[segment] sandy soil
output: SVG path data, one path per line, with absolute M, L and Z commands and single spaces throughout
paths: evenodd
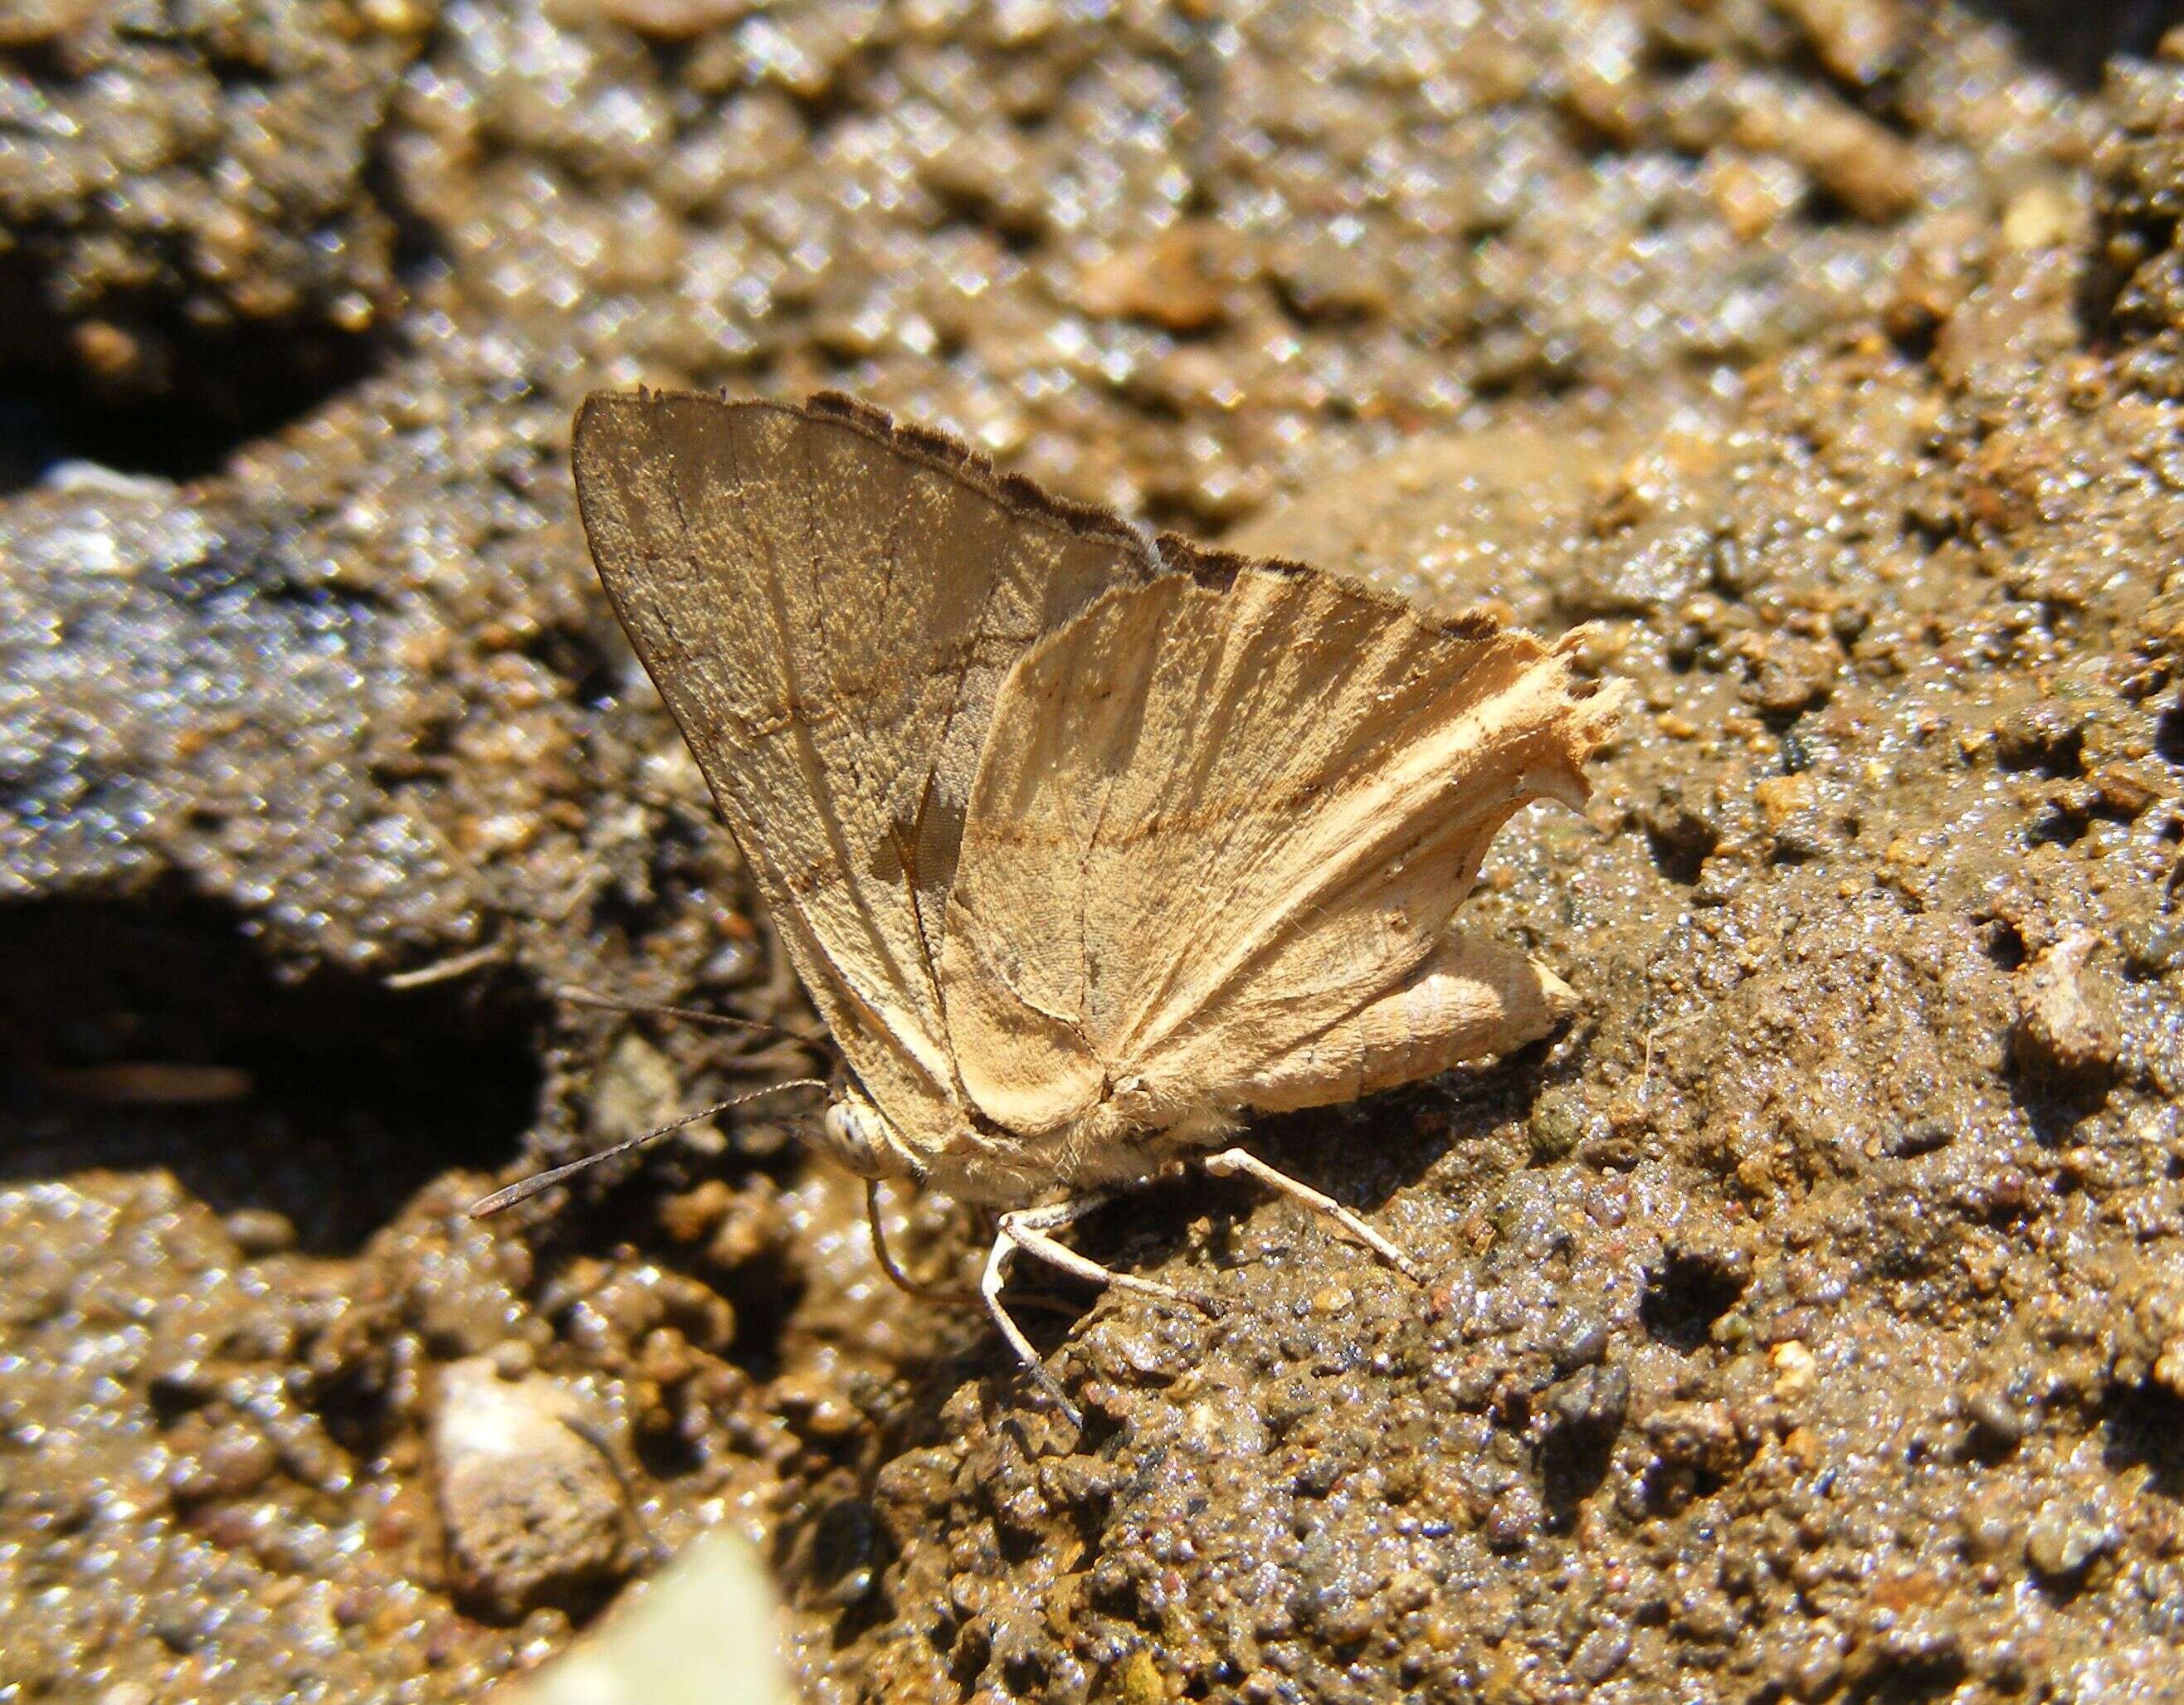
M 819 1700 L 2150 1700 L 2184 1697 L 2184 919 L 2173 903 L 2184 824 L 2184 47 L 2157 54 L 2157 7 L 1956 10 L 1869 0 L 1229 8 L 276 0 L 173 13 L 46 0 L 0 20 L 0 1700 L 465 1699 L 549 1654 L 703 1526 L 740 1527 L 778 1568 L 802 1685 Z M 805 1161 L 792 1110 L 756 1108 L 501 1223 L 461 1212 L 490 1182 L 827 1059 L 823 1051 L 557 1005 L 563 983 L 777 1018 L 801 1010 L 727 840 L 590 577 L 564 460 L 574 399 L 638 379 L 779 393 L 850 387 L 1081 498 L 1553 629 L 1593 621 L 1592 664 L 1635 685 L 1588 816 L 1541 811 L 1503 836 L 1474 921 L 1562 970 L 1585 1005 L 1563 1035 L 1479 1071 L 1254 1132 L 1263 1153 L 1374 1217 L 1434 1275 L 1423 1290 L 1243 1185 L 1161 1185 L 1082 1228 L 1087 1249 L 1219 1300 L 1216 1318 L 1060 1288 L 1032 1329 L 1088 1413 L 1080 1434 L 1046 1407 L 975 1319 L 903 1300 L 878 1278 L 851 1186 Z M 946 1201 L 904 1200 L 898 1239 L 927 1268 L 966 1259 L 974 1229 Z

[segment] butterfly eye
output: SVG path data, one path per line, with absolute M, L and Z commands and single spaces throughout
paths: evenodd
M 828 1148 L 843 1164 L 858 1175 L 869 1178 L 883 1175 L 889 1170 L 882 1157 L 881 1145 L 875 1141 L 871 1123 L 877 1116 L 852 1101 L 843 1100 L 831 1103 L 823 1117 L 822 1128 Z

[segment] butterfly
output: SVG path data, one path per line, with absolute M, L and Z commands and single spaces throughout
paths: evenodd
M 690 747 L 843 1064 L 818 1140 L 865 1179 L 913 1178 L 999 1212 L 979 1293 L 1008 1343 L 1036 1374 L 1043 1365 L 1000 1301 L 1006 1256 L 1019 1248 L 1096 1280 L 1173 1299 L 1173 1289 L 1100 1267 L 1052 1236 L 1058 1227 L 1183 1156 L 1267 1183 L 1329 1214 L 1413 1277 L 1405 1254 L 1354 1213 L 1229 1142 L 1247 1115 L 1345 1101 L 1541 1037 L 1575 1004 L 1568 986 L 1520 954 L 1450 928 L 1498 827 L 1533 799 L 1584 804 L 1586 762 L 1611 732 L 1617 695 L 1580 673 L 1576 635 L 1550 644 L 1476 613 L 1444 619 L 1301 564 L 1227 554 L 1045 493 L 955 442 L 834 393 L 796 404 L 644 391 L 589 396 L 575 419 L 572 464 L 594 564 L 630 640 Z

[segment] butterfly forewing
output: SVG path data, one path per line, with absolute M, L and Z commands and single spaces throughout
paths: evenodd
M 801 407 L 685 394 L 601 395 L 588 399 L 576 422 L 574 458 L 580 504 L 596 565 L 636 649 L 675 717 L 747 856 L 791 956 L 853 1072 L 913 1146 L 940 1144 L 961 1120 L 936 970 L 969 794 L 1002 677 L 1028 647 L 1111 588 L 1148 578 L 1158 567 L 1147 543 L 1116 518 L 1050 501 L 931 435 L 894 429 L 878 413 L 831 398 Z

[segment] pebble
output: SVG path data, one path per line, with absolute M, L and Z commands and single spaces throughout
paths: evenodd
M 454 1587 L 467 1605 L 496 1619 L 515 1620 L 534 1608 L 578 1598 L 626 1574 L 626 1515 L 621 1483 L 612 1463 L 576 1429 L 585 1418 L 584 1405 L 556 1382 L 541 1374 L 504 1379 L 488 1357 L 451 1363 L 444 1371 L 431 1436 L 437 1501 Z
M 1802 772 L 1764 777 L 1755 785 L 1754 795 L 1763 821 L 1769 830 L 1779 830 L 1799 815 L 1814 808 L 1818 793 L 1810 775 Z
M 1719 1401 L 1669 1402 L 1646 1418 L 1644 1429 L 1663 1463 L 1693 1467 L 1719 1474 L 1731 1473 L 1743 1459 L 1736 1424 L 1728 1405 Z
M 2143 918 L 2126 924 L 2118 933 L 2118 943 L 2128 969 L 2137 978 L 2160 977 L 2184 966 L 2184 927 L 2160 918 Z
M 2122 1535 L 2109 1514 L 2092 1501 L 2058 1496 L 2043 1503 L 2027 1529 L 2025 1544 L 2027 1558 L 2042 1574 L 2052 1579 L 2065 1579 L 2078 1574 L 2097 1557 L 2116 1548 L 2122 1542 Z
M 1829 645 L 1778 632 L 1751 642 L 1747 652 L 1751 671 L 1742 688 L 1744 696 L 1769 715 L 1786 716 L 1800 712 L 1830 697 L 1841 661 L 1840 654 Z
M 223 1217 L 222 1228 L 245 1258 L 255 1258 L 287 1251 L 295 1246 L 298 1235 L 296 1227 L 287 1215 L 270 1208 L 252 1207 L 235 1210 Z
M 1778 1399 L 1787 1400 L 1801 1396 L 1813 1389 L 1818 1379 L 1818 1361 L 1809 1348 L 1799 1340 L 1791 1339 L 1775 1346 L 1769 1352 L 1769 1362 L 1774 1369 L 1773 1393 Z
M 1591 1439 L 1613 1436 L 1620 1428 L 1630 1407 L 1630 1377 L 1621 1367 L 1595 1365 L 1585 1367 L 1550 1389 L 1544 1405 L 1551 1429 L 1568 1437 Z
M 1989 1390 L 1975 1392 L 1963 1401 L 1963 1412 L 1979 1440 L 1991 1448 L 2008 1449 L 2021 1442 L 2031 1429 L 2031 1417 L 2004 1392 Z
M 751 1546 L 734 1532 L 717 1528 L 700 1535 L 635 1602 L 620 1608 L 560 1658 L 532 1675 L 489 1695 L 499 1705 L 666 1705 L 674 1701 L 733 1701 L 738 1705 L 788 1705 L 795 1697 L 783 1670 L 776 1634 L 776 1597 L 770 1572 Z
M 2017 972 L 2014 979 L 2020 1011 L 2011 1038 L 2013 1056 L 2019 1067 L 2032 1075 L 2090 1087 L 2103 1086 L 2115 1076 L 2121 1056 L 2121 1039 L 2106 979 L 2086 963 L 2098 939 L 2090 931 L 2075 930 Z
M 1523 1549 L 1540 1529 L 1546 1515 L 1538 1496 L 1527 1483 L 1520 1480 L 1506 1489 L 1491 1506 L 1484 1525 L 1489 1545 L 1497 1552 L 1512 1552 Z
M 275 1446 L 260 1433 L 231 1422 L 218 1428 L 194 1451 L 178 1457 L 169 1475 L 169 1488 L 176 1498 L 183 1502 L 246 1496 L 258 1490 L 273 1473 L 278 1460 Z

